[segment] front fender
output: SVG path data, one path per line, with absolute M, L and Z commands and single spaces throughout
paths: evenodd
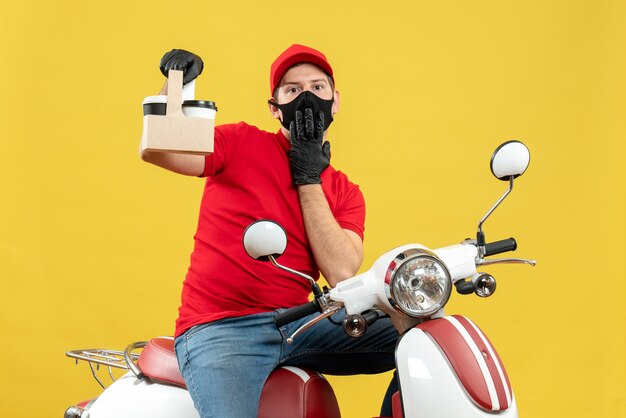
M 460 316 L 447 316 L 439 319 L 427 321 L 413 328 L 403 335 L 398 344 L 396 358 L 405 417 L 491 417 L 495 415 L 509 417 L 517 417 L 515 401 L 505 369 L 496 351 L 481 331 L 467 318 Z

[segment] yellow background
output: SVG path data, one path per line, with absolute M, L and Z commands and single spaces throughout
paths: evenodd
M 315 2 L 205 1 L 0 1 L 0 415 L 4 417 L 60 416 L 68 405 L 99 393 L 84 363 L 77 367 L 63 352 L 86 347 L 122 348 L 129 342 L 172 333 L 195 226 L 203 181 L 171 174 L 140 161 L 137 154 L 143 97 L 157 93 L 163 81 L 157 66 L 162 54 L 173 47 L 193 50 L 205 59 L 205 70 L 197 83 L 197 97 L 217 101 L 219 123 L 245 121 L 273 131 L 279 127 L 266 110 L 269 64 L 290 43 L 305 43 L 324 51 L 335 67 L 337 86 L 342 95 L 341 109 L 331 130 L 334 165 L 360 184 L 369 202 L 364 270 L 387 249 L 413 241 L 435 247 L 452 244 L 474 234 L 477 221 L 504 190 L 505 184 L 492 178 L 487 165 L 492 151 L 502 140 L 522 139 L 532 151 L 531 166 L 510 197 L 484 226 L 490 241 L 515 235 L 520 245 L 516 255 L 538 258 L 538 267 L 503 266 L 486 269 L 499 279 L 498 290 L 490 300 L 454 295 L 447 313 L 463 313 L 479 324 L 495 344 L 509 371 L 522 417 L 626 417 L 625 207 L 626 7 L 622 1 L 319 1 Z M 333 378 L 345 418 L 375 416 L 388 376 Z

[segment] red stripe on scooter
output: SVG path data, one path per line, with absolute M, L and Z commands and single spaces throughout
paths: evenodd
M 499 410 L 505 410 L 510 406 L 506 394 L 504 385 L 508 385 L 509 394 L 511 391 L 510 386 L 508 383 L 508 377 L 506 377 L 506 372 L 499 358 L 494 359 L 490 353 L 492 351 L 497 358 L 497 353 L 485 335 L 485 340 L 483 340 L 474 327 L 465 317 L 457 315 L 453 315 L 463 326 L 470 335 L 472 339 L 476 344 L 484 358 L 491 376 L 493 380 L 498 398 L 499 406 Z M 505 377 L 506 381 L 503 381 L 495 363 L 496 361 L 499 362 L 500 367 Z M 490 345 L 491 350 L 489 350 L 486 344 Z
M 473 353 L 464 338 L 450 322 L 444 319 L 437 319 L 422 323 L 417 326 L 433 338 L 445 354 L 449 362 L 464 388 L 473 400 L 482 408 L 491 412 L 493 406 L 487 385 L 485 379 L 478 363 Z
M 498 353 L 493 346 L 487 336 L 483 333 L 483 334 L 493 349 L 493 351 L 497 360 L 500 365 L 502 372 L 504 376 L 505 382 L 509 390 L 509 391 L 511 398 L 511 403 L 513 398 L 513 394 L 511 384 L 507 373 L 503 363 Z

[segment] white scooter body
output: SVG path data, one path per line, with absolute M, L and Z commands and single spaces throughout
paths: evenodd
M 139 379 L 130 371 L 109 386 L 96 400 L 88 410 L 87 418 L 135 418 L 139 417 L 168 418 L 174 417 L 181 418 L 196 418 L 200 417 L 194 406 L 189 392 L 185 389 L 175 386 L 156 383 L 151 383 L 145 379 Z

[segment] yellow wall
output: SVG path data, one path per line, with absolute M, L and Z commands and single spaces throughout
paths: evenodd
M 383 252 L 402 243 L 420 242 L 436 248 L 473 235 L 477 220 L 506 186 L 492 178 L 487 165 L 492 150 L 504 139 L 523 139 L 532 151 L 531 167 L 509 199 L 486 225 L 488 239 L 515 236 L 519 242 L 518 255 L 538 258 L 538 267 L 507 266 L 487 269 L 499 279 L 498 292 L 489 300 L 454 295 L 448 313 L 465 313 L 483 327 L 506 362 L 523 417 L 622 417 L 626 415 L 625 209 L 626 5 L 619 1 L 326 1 L 308 2 L 210 1 L 0 1 L 0 416 L 60 416 L 69 404 L 99 393 L 85 366 L 75 367 L 64 355 L 65 350 L 88 347 L 122 348 L 131 341 L 172 333 L 181 286 L 191 248 L 202 181 L 170 174 L 141 162 L 137 156 L 143 97 L 157 92 L 163 79 L 156 67 L 163 52 L 176 47 L 196 51 L 207 65 L 197 84 L 199 98 L 217 101 L 219 122 L 246 121 L 274 131 L 278 126 L 266 110 L 268 67 L 274 57 L 292 42 L 305 43 L 325 51 L 335 67 L 342 108 L 331 130 L 334 163 L 363 187 L 368 203 L 365 269 Z M 376 415 L 386 377 L 333 378 L 346 418 Z

